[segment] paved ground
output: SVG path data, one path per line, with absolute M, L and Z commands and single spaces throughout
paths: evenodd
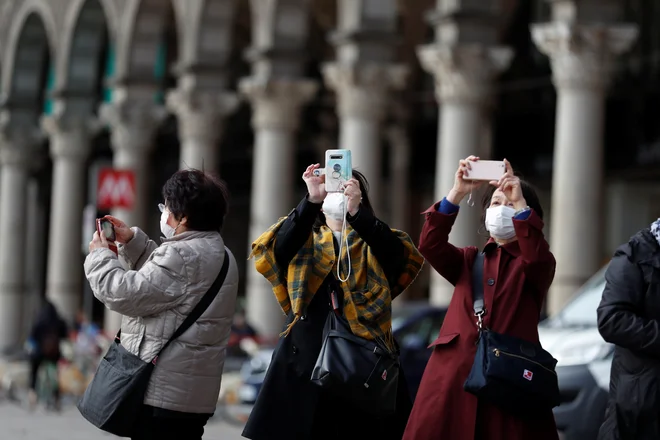
M 106 440 L 119 438 L 98 430 L 82 418 L 75 407 L 69 407 L 59 414 L 47 413 L 39 409 L 32 413 L 14 404 L 0 402 L 0 438 L 16 440 Z M 237 440 L 242 439 L 240 434 L 241 429 L 212 419 L 207 425 L 204 440 Z

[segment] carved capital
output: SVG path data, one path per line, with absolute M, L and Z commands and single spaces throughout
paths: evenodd
M 220 124 L 223 118 L 232 113 L 238 107 L 239 99 L 236 94 L 228 92 L 214 92 L 180 89 L 172 90 L 167 96 L 167 108 L 178 117 L 179 125 L 179 130 L 181 139 L 202 139 L 206 142 L 214 143 L 220 134 Z
M 341 117 L 381 120 L 385 116 L 387 111 L 390 91 L 400 90 L 405 87 L 409 71 L 407 66 L 396 64 L 388 64 L 366 63 L 357 65 L 336 62 L 324 64 L 323 73 L 326 84 L 337 93 L 338 101 L 338 112 Z
M 273 80 L 264 82 L 252 77 L 242 79 L 239 85 L 240 92 L 253 104 L 253 116 L 252 123 L 255 129 L 271 128 L 297 130 L 300 120 L 300 109 L 314 97 L 318 89 L 318 84 L 311 80 Z
M 43 162 L 44 157 L 39 148 L 45 138 L 43 133 L 36 124 L 28 122 L 12 116 L 11 112 L 7 111 L 0 112 L 0 164 L 4 166 L 13 166 L 32 170 L 38 168 Z
M 507 47 L 487 47 L 480 45 L 471 45 L 451 46 L 439 44 L 432 44 L 419 47 L 417 51 L 420 62 L 423 68 L 435 77 L 437 99 L 441 102 L 453 101 L 487 103 L 491 97 L 493 81 L 497 74 L 507 68 L 513 55 L 513 51 Z
M 145 153 L 151 150 L 153 146 L 153 137 L 158 126 L 166 115 L 165 109 L 154 104 L 152 100 L 139 100 L 123 99 L 107 104 L 103 104 L 100 109 L 100 119 L 111 127 L 111 142 L 113 150 L 124 150 Z
M 603 90 L 607 88 L 611 80 L 617 56 L 625 52 L 630 48 L 637 37 L 638 31 L 635 25 L 606 26 L 600 25 L 577 25 L 564 22 L 552 22 L 533 26 L 532 31 L 532 38 L 537 47 L 550 58 L 555 86 L 560 89 L 594 89 Z
M 55 116 L 46 115 L 41 118 L 41 127 L 50 137 L 50 152 L 53 158 L 66 158 L 82 160 L 86 159 L 91 151 L 91 139 L 102 127 L 101 123 L 95 118 L 80 116 L 67 115 Z

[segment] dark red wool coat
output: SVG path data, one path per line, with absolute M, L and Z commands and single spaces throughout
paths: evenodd
M 433 352 L 427 365 L 403 440 L 473 440 L 478 431 L 477 440 L 558 440 L 558 435 L 551 409 L 531 422 L 510 415 L 464 391 L 463 386 L 472 366 L 476 349 L 477 328 L 473 314 L 471 279 L 472 265 L 478 249 L 474 247 L 458 248 L 448 243 L 448 236 L 458 214 L 446 215 L 439 213 L 437 204 L 425 212 L 426 220 L 420 239 L 419 250 L 436 271 L 456 287 L 443 325 L 438 337 L 432 344 Z M 485 305 L 488 311 L 483 322 L 492 330 L 525 339 L 532 342 L 538 342 L 538 324 L 542 305 L 555 273 L 555 260 L 542 233 L 543 221 L 533 211 L 527 220 L 513 220 L 518 241 L 499 246 L 491 240 L 485 247 L 484 280 Z

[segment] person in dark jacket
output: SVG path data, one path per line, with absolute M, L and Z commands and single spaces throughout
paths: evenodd
M 60 348 L 60 341 L 67 337 L 67 326 L 63 319 L 59 316 L 55 307 L 50 301 L 44 299 L 44 303 L 31 330 L 29 339 L 32 346 L 30 352 L 30 388 L 28 396 L 29 402 L 33 407 L 37 402 L 37 396 L 36 389 L 37 377 L 40 366 L 45 362 L 50 362 L 57 363 L 61 357 Z M 59 389 L 55 389 L 55 400 L 59 401 Z
M 388 417 L 372 415 L 346 398 L 335 397 L 309 380 L 322 346 L 324 325 L 330 311 L 330 291 L 339 292 L 339 306 L 347 317 L 353 334 L 369 339 L 383 337 L 393 339 L 391 332 L 391 301 L 413 281 L 423 264 L 423 259 L 406 233 L 392 230 L 375 216 L 368 197 L 366 179 L 359 173 L 354 171 L 354 178 L 346 183 L 344 193 L 325 193 L 324 176 L 314 176 L 317 164 L 308 167 L 303 175 L 309 193 L 286 218 L 282 218 L 253 244 L 256 267 L 271 283 L 275 294 L 284 312 L 288 314 L 287 326 L 277 346 L 263 385 L 243 433 L 244 437 L 254 440 L 294 440 L 359 439 L 400 440 L 412 405 L 402 371 L 399 375 L 396 413 Z M 347 257 L 347 247 L 350 251 L 350 261 Z M 342 226 L 347 226 L 342 236 Z
M 599 434 L 599 440 L 643 440 L 660 439 L 660 282 L 660 218 L 650 227 L 640 231 L 627 243 L 617 249 L 605 274 L 606 284 L 598 311 L 598 327 L 603 338 L 616 346 L 611 370 L 610 397 L 606 417 Z

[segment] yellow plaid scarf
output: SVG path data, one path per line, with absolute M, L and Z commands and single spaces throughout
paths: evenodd
M 294 324 L 303 316 L 314 295 L 320 288 L 331 271 L 336 272 L 337 261 L 342 261 L 342 270 L 347 262 L 346 252 L 350 252 L 351 260 L 351 274 L 348 280 L 340 284 L 343 291 L 343 312 L 354 334 L 363 338 L 382 341 L 387 347 L 392 348 L 391 310 L 391 299 L 400 294 L 413 282 L 423 266 L 424 259 L 406 233 L 392 229 L 404 245 L 407 259 L 404 268 L 395 286 L 390 286 L 384 272 L 366 242 L 348 224 L 346 232 L 348 240 L 348 249 L 344 246 L 341 260 L 336 258 L 332 231 L 325 225 L 318 231 L 313 231 L 306 242 L 291 261 L 284 277 L 275 260 L 274 247 L 276 234 L 286 219 L 284 216 L 259 237 L 252 245 L 252 251 L 248 259 L 255 257 L 255 268 L 271 283 L 273 291 L 284 313 L 292 309 L 295 316 L 294 320 L 280 336 L 287 336 Z

